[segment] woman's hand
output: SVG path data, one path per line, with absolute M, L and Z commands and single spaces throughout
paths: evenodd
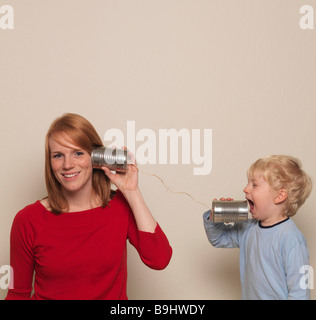
M 136 163 L 135 158 L 133 154 L 129 152 L 130 162 L 127 166 L 127 171 L 124 173 L 116 172 L 118 173 L 112 173 L 108 168 L 104 167 L 101 168 L 105 173 L 113 184 L 120 190 L 129 204 L 135 218 L 138 230 L 148 232 L 154 233 L 157 225 L 156 221 L 149 210 L 143 198 L 140 190 L 138 186 L 138 169 Z
M 100 168 L 105 172 L 105 173 L 113 184 L 125 195 L 126 193 L 136 191 L 138 188 L 138 170 L 135 159 L 134 155 L 130 152 L 128 152 L 130 162 L 127 166 L 127 168 L 126 172 L 119 172 L 113 173 L 111 170 L 104 166 Z

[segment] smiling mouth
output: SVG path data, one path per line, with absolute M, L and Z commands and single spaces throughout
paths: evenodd
M 64 176 L 66 178 L 72 178 L 78 175 L 80 172 L 76 172 L 76 173 L 62 174 L 62 176 Z

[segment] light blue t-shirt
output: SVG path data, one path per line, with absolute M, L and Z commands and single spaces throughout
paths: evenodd
M 258 220 L 252 219 L 247 222 L 233 225 L 227 225 L 223 223 L 214 223 L 208 219 L 210 215 L 210 211 L 206 211 L 203 216 L 204 226 L 208 239 L 213 246 L 219 248 L 240 248 L 240 274 L 242 290 L 242 299 L 249 300 L 258 299 L 262 300 L 293 299 L 310 299 L 310 290 L 303 285 L 301 280 L 305 273 L 300 273 L 301 266 L 309 265 L 309 254 L 306 241 L 303 235 L 296 226 L 294 222 L 290 219 L 285 220 L 270 227 L 265 227 L 261 226 Z

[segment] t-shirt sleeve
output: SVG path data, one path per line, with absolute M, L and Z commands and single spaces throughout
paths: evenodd
M 226 225 L 225 223 L 215 223 L 209 219 L 210 214 L 210 210 L 203 214 L 203 222 L 207 238 L 212 245 L 217 248 L 236 248 L 240 246 L 240 231 L 242 227 L 242 224 L 235 224 L 234 226 L 230 225 Z
M 12 225 L 10 237 L 10 262 L 13 272 L 13 277 L 12 288 L 9 287 L 8 293 L 5 300 L 24 300 L 31 299 L 32 285 L 34 266 L 34 260 L 33 256 L 32 245 L 34 238 L 34 231 L 29 220 L 28 210 L 23 208 L 15 217 Z

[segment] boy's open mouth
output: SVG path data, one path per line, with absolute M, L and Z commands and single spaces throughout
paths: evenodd
M 247 199 L 250 209 L 251 212 L 254 207 L 254 202 L 252 200 L 248 199 Z

